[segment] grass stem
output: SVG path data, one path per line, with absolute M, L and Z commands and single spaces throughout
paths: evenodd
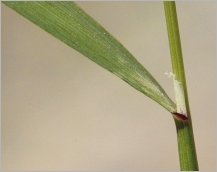
M 182 171 L 198 171 L 199 169 L 197 159 L 195 144 L 193 132 L 191 116 L 188 98 L 186 82 L 185 76 L 184 65 L 183 61 L 181 44 L 179 31 L 177 15 L 176 10 L 176 5 L 174 1 L 165 1 L 164 4 L 166 19 L 168 35 L 170 48 L 171 58 L 172 63 L 173 73 L 176 78 L 177 82 L 179 82 L 182 87 L 183 91 L 184 103 L 185 111 L 182 109 L 177 108 L 177 112 L 182 114 L 183 115 L 187 115 L 187 120 L 183 120 L 179 119 L 174 116 L 177 131 L 178 149 L 179 153 L 180 167 Z M 180 100 L 180 96 L 175 93 L 177 103 L 177 107 L 183 107 L 180 103 L 179 98 Z

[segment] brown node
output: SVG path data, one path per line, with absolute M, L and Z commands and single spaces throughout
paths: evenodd
M 176 112 L 171 112 L 175 117 L 179 119 L 184 121 L 188 120 L 188 117 L 186 115 Z

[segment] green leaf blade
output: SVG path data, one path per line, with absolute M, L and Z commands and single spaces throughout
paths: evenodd
M 166 109 L 171 112 L 175 110 L 176 106 L 173 102 L 167 95 L 163 89 L 147 70 L 142 66 L 124 46 L 111 35 L 100 25 L 79 7 L 73 2 L 49 2 L 51 1 L 43 2 L 4 1 L 3 3 L 17 12 L 43 29 L 55 37 L 79 52 L 101 66 L 119 77 L 136 89 L 160 104 Z

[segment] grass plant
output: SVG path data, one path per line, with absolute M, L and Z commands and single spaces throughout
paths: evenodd
M 173 80 L 176 99 L 176 104 L 172 101 L 162 87 L 146 69 L 120 42 L 107 31 L 102 26 L 79 7 L 76 3 L 68 1 L 64 2 L 59 1 L 53 2 L 51 1 L 43 2 L 7 1 L 3 1 L 4 4 L 17 12 L 58 39 L 79 52 L 91 60 L 117 76 L 133 87 L 158 103 L 168 111 L 174 119 L 176 125 L 177 133 L 179 156 L 181 170 L 188 171 L 194 171 L 199 169 L 198 167 L 192 124 L 185 77 L 183 61 L 176 9 L 175 2 L 172 1 L 164 2 L 165 11 L 171 57 L 173 72 L 168 74 Z

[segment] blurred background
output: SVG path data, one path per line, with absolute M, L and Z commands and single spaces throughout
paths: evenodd
M 2 86 L 2 170 L 116 170 L 179 170 L 179 163 L 175 125 L 172 117 L 165 109 L 109 72 L 47 33 L 1 3 L 2 27 L 1 42 Z M 193 123 L 193 127 L 200 170 L 216 171 L 216 164 L 216 65 L 216 3 L 211 1 L 207 2 L 176 2 L 180 29 L 189 98 Z M 174 100 L 174 96 L 172 80 L 167 77 L 163 72 L 172 70 L 171 65 L 163 2 L 76 2 L 80 6 L 114 36 L 144 65 L 163 87 L 170 97 Z

